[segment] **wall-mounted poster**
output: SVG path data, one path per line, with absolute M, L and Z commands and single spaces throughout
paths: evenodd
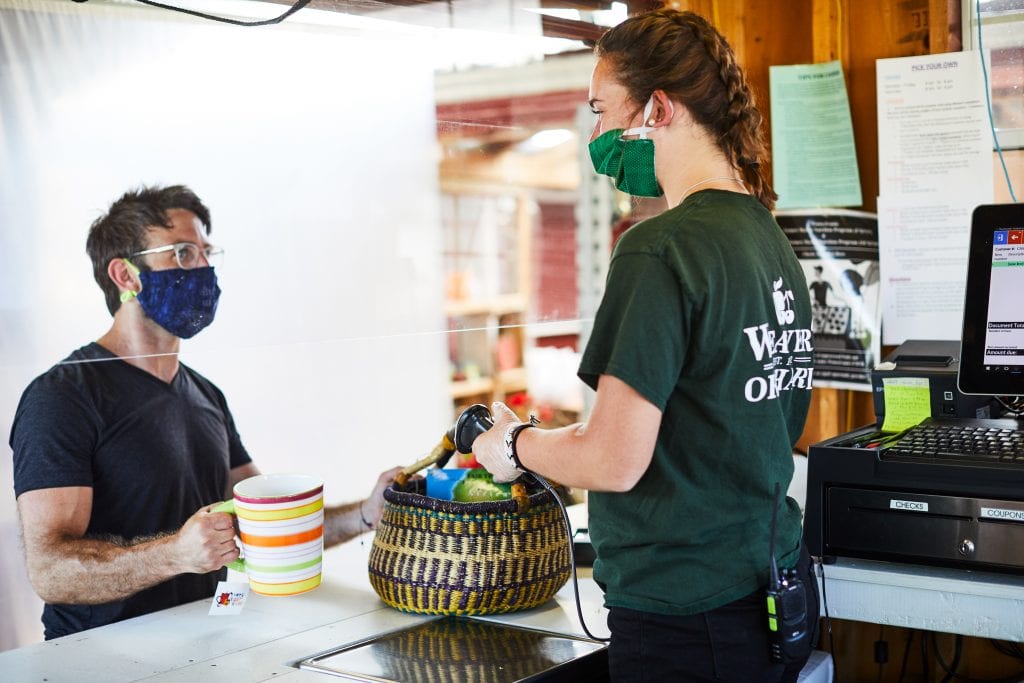
M 802 264 L 810 292 L 814 341 L 814 386 L 871 391 L 871 370 L 880 358 L 881 345 L 880 326 L 881 321 L 878 234 L 876 214 L 840 209 L 817 209 L 810 211 L 780 211 L 775 214 Z
M 828 206 L 860 206 L 862 199 L 851 114 L 842 65 L 838 60 L 826 63 L 769 66 L 770 87 L 773 185 L 779 196 L 776 206 L 782 209 Z
M 960 339 L 969 232 L 973 208 L 994 201 L 992 139 L 981 61 L 977 52 L 952 53 L 876 60 L 878 118 L 879 182 L 880 261 L 885 272 L 882 282 L 884 345 L 899 345 L 908 339 L 953 340 Z

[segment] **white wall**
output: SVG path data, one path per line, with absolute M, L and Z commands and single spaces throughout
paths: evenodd
M 116 7 L 65 2 L 0 0 L 0 430 L 4 452 L 0 469 L 0 650 L 40 639 L 40 605 L 25 583 L 17 532 L 8 432 L 20 394 L 29 381 L 72 350 L 103 334 L 110 322 L 84 250 L 87 227 L 120 193 L 141 183 L 184 183 L 192 187 L 212 210 L 213 240 L 227 249 L 217 321 L 183 346 L 182 359 L 219 384 L 228 397 L 244 442 L 263 471 L 300 470 L 321 474 L 333 502 L 363 497 L 381 469 L 415 461 L 434 445 L 452 418 L 444 341 L 432 74 L 423 39 L 284 25 L 255 29 L 224 26 L 138 6 Z

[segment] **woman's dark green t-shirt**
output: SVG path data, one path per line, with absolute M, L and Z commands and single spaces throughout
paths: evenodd
M 593 575 L 606 592 L 606 604 L 657 613 L 684 615 L 715 609 L 766 585 L 769 562 L 769 531 L 776 483 L 782 492 L 775 550 L 782 568 L 794 565 L 798 555 L 801 521 L 798 503 L 784 496 L 793 475 L 792 448 L 802 432 L 810 401 L 812 373 L 811 315 L 808 288 L 801 267 L 787 239 L 769 211 L 749 195 L 707 189 L 689 196 L 681 205 L 634 226 L 623 235 L 614 249 L 605 291 L 578 373 L 594 389 L 601 374 L 616 376 L 664 412 L 651 464 L 636 486 L 628 493 L 589 493 L 589 528 L 597 556 Z

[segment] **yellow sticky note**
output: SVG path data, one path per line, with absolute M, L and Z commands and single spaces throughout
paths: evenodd
M 883 391 L 885 410 L 885 416 L 881 431 L 895 433 L 912 426 L 931 416 L 931 410 L 929 380 L 925 378 L 883 378 Z

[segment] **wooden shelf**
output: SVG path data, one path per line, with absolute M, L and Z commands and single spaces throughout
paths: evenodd
M 525 368 L 520 367 L 501 371 L 496 378 L 484 377 L 471 380 L 455 380 L 450 383 L 450 392 L 453 399 L 460 399 L 495 392 L 506 394 L 525 391 L 527 387 L 527 376 Z
M 448 301 L 445 305 L 445 314 L 449 317 L 471 316 L 478 315 L 504 315 L 510 313 L 520 313 L 526 311 L 526 297 L 519 294 L 506 294 L 488 299 L 478 300 Z
M 506 190 L 482 198 L 470 188 L 447 189 L 454 196 L 446 223 L 454 232 L 446 242 L 450 244 L 451 254 L 462 259 L 452 261 L 451 272 L 447 273 L 444 312 L 448 319 L 449 336 L 448 341 L 450 365 L 462 375 L 476 378 L 450 382 L 450 395 L 456 404 L 472 401 L 487 403 L 526 390 L 524 321 L 530 308 L 530 239 L 536 215 L 535 204 L 527 192 Z M 460 240 L 459 229 L 466 231 Z
M 483 377 L 477 379 L 452 381 L 450 384 L 450 392 L 453 399 L 460 399 L 483 394 L 490 394 L 494 389 L 494 380 L 489 377 Z
M 525 367 L 519 367 L 501 371 L 498 376 L 497 388 L 506 394 L 527 390 L 527 375 Z

